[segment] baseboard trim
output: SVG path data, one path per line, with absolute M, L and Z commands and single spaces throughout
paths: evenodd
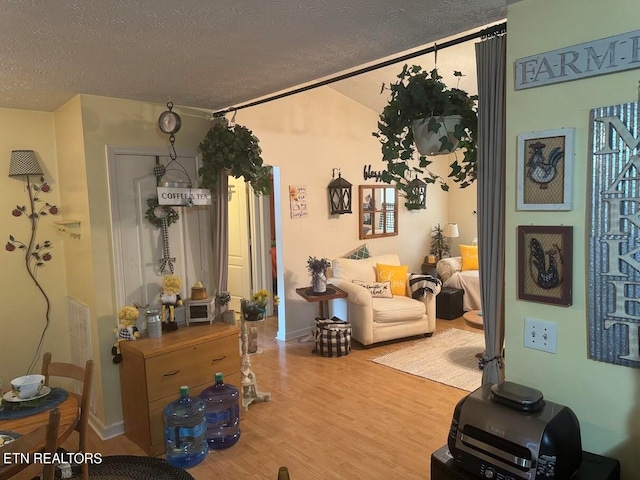
M 99 418 L 92 414 L 90 414 L 88 422 L 90 426 L 99 437 L 103 440 L 107 440 L 118 436 L 124 434 L 124 425 L 123 420 L 110 425 L 109 427 L 105 426 Z
M 293 340 L 313 334 L 313 328 L 306 327 L 293 331 L 287 331 L 283 336 L 281 331 L 277 331 L 276 339 L 282 341 L 286 341 Z

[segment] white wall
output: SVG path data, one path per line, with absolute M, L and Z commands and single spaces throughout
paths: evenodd
M 447 222 L 457 223 L 459 230 L 459 237 L 451 240 L 451 256 L 460 256 L 459 245 L 471 245 L 472 240 L 477 237 L 477 216 L 472 213 L 477 210 L 477 183 L 476 182 L 463 189 L 452 185 L 448 194 L 448 199 L 447 203 L 448 215 Z
M 386 165 L 382 162 L 379 142 L 370 134 L 376 129 L 378 114 L 328 87 L 323 87 L 236 113 L 236 122 L 246 126 L 259 138 L 265 163 L 281 167 L 281 191 L 277 192 L 284 208 L 282 212 L 283 256 L 285 283 L 286 331 L 281 334 L 291 339 L 307 333 L 316 315 L 317 304 L 309 304 L 295 293 L 295 288 L 309 285 L 310 280 L 306 270 L 307 256 L 339 257 L 364 243 L 368 244 L 373 255 L 396 251 L 412 271 L 420 271 L 420 266 L 429 249 L 430 229 L 439 222 L 443 224 L 447 219 L 447 195 L 437 187 L 428 188 L 427 210 L 409 211 L 404 206 L 404 201 L 400 200 L 398 236 L 361 241 L 358 237 L 358 215 L 355 209 L 352 215 L 330 216 L 327 187 L 331 180 L 332 168 L 339 167 L 344 178 L 353 184 L 353 198 L 357 199 L 358 185 L 376 183 L 372 180 L 363 181 L 363 167 L 370 164 L 374 170 L 383 170 Z M 291 184 L 307 186 L 308 217 L 299 219 L 290 219 L 288 189 Z

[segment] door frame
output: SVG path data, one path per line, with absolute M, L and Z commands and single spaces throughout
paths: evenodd
M 271 244 L 269 227 L 270 223 L 270 216 L 269 207 L 266 197 L 256 195 L 250 187 L 246 191 L 249 198 L 249 228 L 251 247 L 251 264 L 252 286 L 262 286 L 273 295 L 271 272 L 271 257 L 270 252 Z M 276 247 L 277 290 L 280 301 L 278 306 L 273 309 L 277 311 L 278 327 L 275 339 L 286 341 L 286 295 L 284 273 L 283 250 L 282 217 L 282 200 L 280 195 L 281 175 L 280 167 L 272 165 L 273 187 L 271 194 L 271 200 L 274 204 L 274 224 Z
M 118 227 L 113 223 L 114 217 L 114 212 L 118 209 L 113 195 L 112 188 L 117 182 L 115 175 L 115 164 L 117 155 L 151 156 L 158 156 L 165 157 L 169 156 L 167 148 L 157 147 L 115 146 L 108 145 L 105 147 L 106 155 L 106 163 L 108 178 L 108 194 L 109 200 L 108 204 L 111 229 L 112 251 L 112 261 L 114 272 L 113 278 L 115 283 L 113 289 L 115 296 L 116 305 L 125 305 L 126 294 L 124 286 L 124 266 L 122 260 L 122 245 L 120 239 L 120 235 L 115 235 Z M 198 167 L 201 165 L 202 159 L 201 153 L 194 150 L 176 150 L 177 157 L 190 157 L 194 158 Z M 212 233 L 206 232 L 201 229 L 200 236 Z M 113 322 L 117 325 L 118 321 L 116 317 Z
M 269 210 L 268 197 L 263 195 L 256 195 L 250 188 L 250 192 L 248 205 L 250 222 L 249 223 L 250 247 L 251 277 L 252 286 L 254 290 L 262 288 L 266 289 L 273 296 L 273 291 L 270 264 L 270 247 Z M 271 304 L 266 312 L 270 315 L 273 314 Z

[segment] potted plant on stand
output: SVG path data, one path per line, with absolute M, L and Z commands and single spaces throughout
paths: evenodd
M 430 72 L 425 71 L 419 66 L 409 66 L 405 64 L 396 82 L 382 88 L 390 92 L 389 102 L 380 115 L 377 132 L 372 134 L 380 140 L 383 159 L 389 165 L 380 178 L 387 183 L 395 183 L 400 192 L 407 194 L 407 173 L 415 172 L 421 175 L 426 183 L 440 183 L 441 188 L 446 191 L 450 188 L 444 178 L 432 172 L 428 168 L 432 161 L 428 160 L 428 156 L 454 152 L 457 149 L 464 149 L 464 155 L 460 161 L 457 157 L 450 166 L 451 170 L 448 176 L 463 188 L 474 182 L 476 178 L 476 162 L 477 150 L 476 141 L 477 129 L 476 96 L 471 96 L 466 92 L 458 88 L 449 88 L 435 69 Z M 418 167 L 410 167 L 409 162 L 418 154 Z M 458 79 L 463 75 L 459 72 L 453 72 Z M 424 139 L 423 134 L 432 137 Z
M 241 299 L 241 309 L 244 320 L 249 321 L 256 321 L 263 320 L 266 315 L 266 309 L 270 299 L 270 293 L 265 289 L 261 289 L 253 294 L 250 300 L 246 299 Z M 272 300 L 274 306 L 279 305 L 279 296 L 274 296 Z
M 261 155 L 262 151 L 257 138 L 248 128 L 238 124 L 230 125 L 226 118 L 220 117 L 215 119 L 214 123 L 199 146 L 202 156 L 202 166 L 198 172 L 201 178 L 200 184 L 202 188 L 209 189 L 212 193 L 216 191 L 217 182 L 220 174 L 227 174 L 236 178 L 244 177 L 245 182 L 250 183 L 255 193 L 259 195 L 270 193 L 270 181 L 271 167 L 265 166 Z
M 309 256 L 307 262 L 307 269 L 311 276 L 313 293 L 322 293 L 326 292 L 326 282 L 327 284 L 326 271 L 331 265 L 330 261 L 326 258 L 320 258 Z

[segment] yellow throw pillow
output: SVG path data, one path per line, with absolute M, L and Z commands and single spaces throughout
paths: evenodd
M 376 263 L 376 271 L 377 277 L 376 281 L 381 282 L 391 282 L 391 291 L 393 295 L 407 296 L 407 281 L 408 265 L 390 265 L 380 264 Z
M 478 249 L 477 245 L 459 245 L 460 250 L 462 259 L 462 271 L 469 270 L 478 270 Z

